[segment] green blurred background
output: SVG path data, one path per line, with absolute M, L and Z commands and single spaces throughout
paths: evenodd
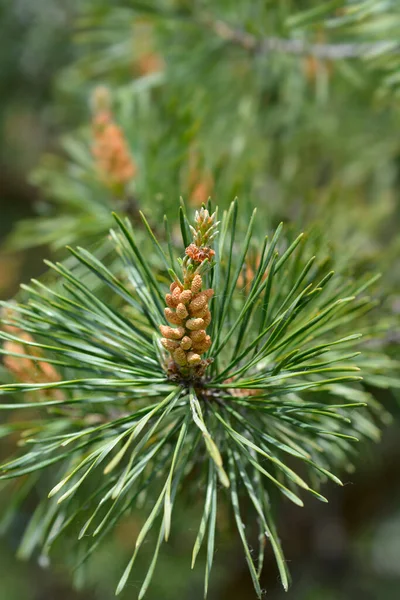
M 395 95 L 379 106 L 374 98 L 378 80 L 372 76 L 358 89 L 342 78 L 324 90 L 321 79 L 316 84 L 318 93 L 328 97 L 305 109 L 308 94 L 294 85 L 293 65 L 283 67 L 283 82 L 274 87 L 275 69 L 264 71 L 265 85 L 275 118 L 266 119 L 258 141 L 276 139 L 276 155 L 270 159 L 268 187 L 242 186 L 240 178 L 228 189 L 229 168 L 221 176 L 211 158 L 209 167 L 216 175 L 216 188 L 229 195 L 242 189 L 263 195 L 274 194 L 276 205 L 271 211 L 273 220 L 282 217 L 294 222 L 311 197 L 313 212 L 320 220 L 319 207 L 327 208 L 326 195 L 344 194 L 343 204 L 336 206 L 332 223 L 343 243 L 357 225 L 363 231 L 362 244 L 369 261 L 373 249 L 381 263 L 396 281 L 396 235 L 399 225 L 400 162 L 399 101 Z M 0 163 L 1 174 L 0 261 L 0 296 L 7 299 L 16 293 L 20 282 L 43 273 L 42 259 L 52 254 L 49 247 L 39 242 L 34 249 L 10 250 L 9 235 L 19 220 L 33 217 L 49 199 L 42 187 L 30 183 L 30 175 L 42 162 L 41 155 L 51 153 L 66 159 L 59 139 L 84 122 L 90 123 L 89 92 L 93 81 L 102 81 L 105 71 L 113 74 L 105 80 L 118 86 L 127 79 L 122 54 L 115 51 L 115 38 L 102 40 L 101 50 L 89 39 L 83 47 L 76 43 L 76 18 L 83 5 L 99 9 L 91 18 L 119 22 L 120 14 L 104 9 L 104 3 L 48 0 L 3 0 L 0 4 Z M 343 490 L 332 485 L 323 493 L 330 499 L 328 506 L 309 499 L 304 510 L 284 504 L 279 515 L 281 538 L 293 576 L 293 584 L 287 595 L 281 590 L 272 557 L 266 565 L 263 584 L 272 599 L 287 597 L 297 600 L 398 600 L 400 581 L 400 409 L 392 392 L 380 392 L 378 397 L 394 416 L 393 424 L 384 429 L 380 445 L 360 445 L 354 474 L 346 475 Z M 32 508 L 28 502 L 0 541 L 0 597 L 9 600 L 111 600 L 116 579 L 135 537 L 135 520 L 122 523 L 113 539 L 102 548 L 88 568 L 89 588 L 79 591 L 72 584 L 69 569 L 58 556 L 52 565 L 22 562 L 15 558 L 18 541 Z M 194 529 L 192 512 L 182 505 L 180 512 L 179 534 L 164 548 L 149 599 L 202 599 L 201 569 L 189 572 L 189 539 Z M 218 546 L 210 596 L 211 600 L 241 600 L 255 597 L 241 550 L 227 523 L 221 523 L 222 536 Z M 182 56 L 183 38 L 170 51 L 166 80 L 178 86 L 186 58 Z M 190 81 L 182 93 L 183 102 L 179 117 L 190 130 L 190 95 L 202 83 Z M 250 178 L 260 166 L 254 166 L 259 148 L 248 143 L 245 165 Z M 169 109 L 164 111 L 164 135 L 168 137 L 177 117 L 170 102 Z M 219 107 L 229 124 L 239 100 Z M 314 87 L 315 67 L 310 62 L 302 74 Z M 135 598 L 139 587 L 133 580 L 123 598 Z M 210 131 L 198 136 L 199 147 L 206 150 Z M 96 69 L 96 58 L 108 55 L 111 65 L 105 61 Z M 302 103 L 289 103 L 292 93 L 302 95 Z M 170 32 L 163 30 L 159 38 L 167 45 Z M 178 146 L 168 166 L 177 165 Z M 207 76 L 200 69 L 198 75 L 207 87 Z M 248 122 L 249 137 L 258 125 Z M 80 85 L 86 76 L 89 83 L 86 90 Z M 117 2 L 122 11 L 130 3 Z M 169 190 L 179 192 L 179 182 Z M 245 96 L 240 109 L 246 113 Z M 338 185 L 331 171 L 340 175 Z M 283 112 L 287 118 L 276 124 Z M 323 181 L 331 180 L 333 191 Z

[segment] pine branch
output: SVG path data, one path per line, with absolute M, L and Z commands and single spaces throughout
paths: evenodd
M 221 217 L 218 238 L 216 214 L 202 206 L 191 226 L 183 206 L 179 212 L 185 257 L 174 264 L 172 247 L 163 248 L 144 216 L 145 234 L 156 249 L 150 260 L 139 248 L 131 222 L 116 216 L 111 238 L 121 261 L 117 274 L 85 249 L 70 250 L 82 269 L 79 276 L 63 264 L 49 265 L 63 284 L 53 288 L 36 281 L 24 288 L 29 300 L 25 304 L 5 303 L 0 335 L 9 373 L 8 383 L 0 384 L 0 395 L 15 395 L 15 401 L 0 404 L 0 411 L 37 409 L 36 423 L 14 420 L 2 430 L 2 435 L 21 434 L 19 452 L 0 467 L 0 480 L 42 478 L 39 488 L 47 490 L 24 534 L 19 555 L 27 557 L 40 545 L 46 554 L 65 531 L 79 523 L 77 545 L 85 537 L 88 558 L 124 515 L 146 495 L 150 507 L 116 591 L 124 589 L 144 541 L 156 530 L 155 551 L 138 597 L 144 596 L 153 575 L 161 545 L 173 530 L 175 501 L 191 490 L 206 489 L 202 518 L 193 551 L 193 563 L 206 538 L 205 590 L 207 594 L 214 554 L 219 496 L 230 502 L 257 595 L 262 594 L 259 581 L 266 538 L 272 547 L 285 590 L 290 582 L 268 500 L 271 491 L 301 507 L 307 493 L 326 503 L 318 488 L 326 479 L 342 484 L 334 471 L 350 465 L 354 442 L 361 438 L 378 439 L 379 431 L 373 420 L 384 413 L 374 399 L 361 386 L 360 367 L 365 378 L 384 387 L 393 379 L 394 362 L 359 353 L 360 335 L 351 331 L 371 327 L 363 318 L 374 303 L 362 293 L 376 278 L 354 281 L 330 271 L 311 257 L 304 236 L 285 240 L 281 225 L 271 239 L 256 237 L 254 217 L 241 232 L 237 201 Z M 243 499 L 247 494 L 259 527 L 259 562 L 255 565 L 244 526 Z M 251 252 L 252 242 L 262 251 L 256 262 Z M 242 278 L 248 265 L 255 276 Z M 169 294 L 166 283 L 168 276 L 173 280 Z M 88 274 L 103 285 L 97 287 Z M 217 480 L 223 485 L 217 495 Z
M 203 23 L 211 29 L 222 39 L 239 46 L 252 53 L 259 54 L 279 53 L 297 56 L 313 56 L 320 59 L 333 60 L 354 59 L 385 53 L 389 55 L 400 54 L 400 44 L 395 41 L 358 42 L 336 43 L 313 43 L 303 40 L 270 37 L 259 39 L 253 35 L 232 27 L 222 20 L 207 19 Z

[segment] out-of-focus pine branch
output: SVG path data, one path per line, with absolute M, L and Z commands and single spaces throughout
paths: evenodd
M 309 55 L 320 59 L 333 60 L 339 60 L 372 56 L 385 53 L 389 55 L 400 53 L 400 43 L 385 41 L 350 43 L 352 42 L 334 43 L 311 43 L 307 41 L 295 39 L 287 39 L 276 37 L 272 37 L 260 39 L 252 35 L 236 29 L 234 29 L 224 22 L 219 20 L 214 21 L 206 19 L 205 24 L 223 39 L 238 45 L 249 51 L 257 54 L 280 53 L 301 56 Z

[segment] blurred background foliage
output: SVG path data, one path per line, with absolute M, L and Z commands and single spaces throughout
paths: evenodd
M 400 122 L 400 4 L 395 0 L 315 2 L 311 0 L 263 1 L 158 0 L 154 2 L 87 0 L 3 0 L 0 4 L 0 166 L 2 174 L 0 236 L 3 243 L 0 255 L 0 295 L 4 298 L 14 295 L 20 281 L 41 273 L 43 256 L 62 256 L 65 243 L 91 245 L 110 227 L 110 208 L 129 214 L 135 220 L 142 208 L 155 228 L 162 228 L 162 214 L 174 214 L 179 195 L 195 208 L 210 196 L 225 206 L 237 195 L 242 206 L 259 206 L 259 228 L 275 226 L 283 219 L 297 230 L 313 225 L 324 234 L 332 251 L 356 264 L 359 272 L 376 265 L 384 273 L 381 286 L 382 312 L 397 320 L 400 311 L 398 254 L 399 250 Z M 280 515 L 282 540 L 295 582 L 288 595 L 297 600 L 396 599 L 400 580 L 400 547 L 399 410 L 393 390 L 379 392 L 381 402 L 396 416 L 379 446 L 361 446 L 356 470 L 343 490 L 328 486 L 329 506 L 311 502 L 301 511 L 284 505 Z M 14 559 L 20 536 L 34 503 L 26 502 L 1 547 L 0 588 L 4 597 L 29 600 L 76 599 L 110 600 L 122 554 L 126 558 L 137 527 L 135 519 L 127 520 L 88 566 L 89 589 L 75 590 L 61 554 L 50 568 Z M 149 598 L 201 598 L 200 570 L 189 576 L 187 531 L 192 534 L 194 509 L 182 507 L 179 531 L 164 552 Z M 237 540 L 221 514 L 222 540 L 218 548 L 210 598 L 252 598 L 253 592 Z M 271 560 L 265 571 L 265 585 L 273 599 L 283 597 Z M 397 356 L 398 335 L 391 324 L 386 339 L 391 355 Z M 138 589 L 130 587 L 124 596 L 129 599 Z

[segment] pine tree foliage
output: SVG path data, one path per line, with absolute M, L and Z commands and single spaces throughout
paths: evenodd
M 1 480 L 23 478 L 26 490 L 41 476 L 48 493 L 40 501 L 22 542 L 20 553 L 26 557 L 38 548 L 46 557 L 54 544 L 72 530 L 87 559 L 123 516 L 143 505 L 148 512 L 116 590 L 120 593 L 128 581 L 138 554 L 152 531 L 155 551 L 138 596 L 143 597 L 153 577 L 160 548 L 174 529 L 176 499 L 185 498 L 192 487 L 203 492 L 204 507 L 193 549 L 192 566 L 201 550 L 206 556 L 205 591 L 207 595 L 218 531 L 218 506 L 229 503 L 257 596 L 261 597 L 260 576 L 267 547 L 275 556 L 283 587 L 288 589 L 289 576 L 274 519 L 273 504 L 286 499 L 301 507 L 309 495 L 326 502 L 319 486 L 328 480 L 341 484 L 336 472 L 350 465 L 356 440 L 379 438 L 377 421 L 386 415 L 362 384 L 362 377 L 380 377 L 382 386 L 390 383 L 391 360 L 370 351 L 361 334 L 374 338 L 371 314 L 375 302 L 365 294 L 377 277 L 356 280 L 331 270 L 321 242 L 319 259 L 312 236 L 290 237 L 280 225 L 272 235 L 259 237 L 255 210 L 244 232 L 236 201 L 219 214 L 203 207 L 192 224 L 182 205 L 180 212 L 181 248 L 186 248 L 184 258 L 178 259 L 171 235 L 161 244 L 143 216 L 144 227 L 159 262 L 156 269 L 137 244 L 136 230 L 128 219 L 116 216 L 111 236 L 119 262 L 115 272 L 85 248 L 70 249 L 80 273 L 62 263 L 48 264 L 63 284 L 55 287 L 34 280 L 25 289 L 26 302 L 4 303 L 1 337 L 4 341 L 3 352 L 16 379 L 0 386 L 0 394 L 15 398 L 0 405 L 0 409 L 22 415 L 2 427 L 2 435 L 21 433 L 19 452 L 1 467 Z M 249 532 L 254 522 L 259 528 L 259 552 L 254 556 Z M 24 412 L 34 408 L 37 417 L 26 424 Z M 96 291 L 95 280 L 101 281 L 100 292 Z M 14 509 L 24 493 L 14 499 Z M 253 511 L 244 511 L 248 501 Z
M 394 232 L 391 218 L 396 210 L 396 171 L 399 152 L 397 94 L 399 8 L 397 2 L 247 2 L 191 3 L 180 0 L 149 2 L 91 0 L 81 4 L 75 41 L 81 57 L 60 76 L 58 84 L 66 103 L 71 101 L 87 114 L 79 123 L 80 129 L 66 136 L 62 149 L 69 159 L 47 156 L 33 179 L 44 191 L 46 202 L 39 205 L 40 218 L 20 224 L 13 243 L 18 247 L 49 242 L 58 249 L 68 243 L 86 243 L 109 230 L 111 209 L 135 218 L 137 206 L 155 211 L 160 221 L 165 212 L 173 219 L 174 199 L 181 195 L 196 207 L 209 197 L 251 199 L 276 226 L 282 219 L 306 226 L 316 219 L 341 243 L 351 244 L 362 260 L 372 262 Z M 112 91 L 112 106 L 116 124 L 122 128 L 138 171 L 122 199 L 111 193 L 95 166 L 92 154 L 93 134 L 88 106 L 96 84 L 107 84 Z
M 65 262 L 51 264 L 49 276 L 24 287 L 16 301 L 4 304 L 1 333 L 3 359 L 0 409 L 14 417 L 0 427 L 1 436 L 20 436 L 17 453 L 0 470 L 3 485 L 15 485 L 2 525 L 9 523 L 30 490 L 42 495 L 21 542 L 18 556 L 26 558 L 40 552 L 42 561 L 69 537 L 85 562 L 126 515 L 148 511 L 117 590 L 127 585 L 142 546 L 151 538 L 155 549 L 139 593 L 141 598 L 149 587 L 162 543 L 179 530 L 178 503 L 200 495 L 204 504 L 194 541 L 192 567 L 201 552 L 205 557 L 205 590 L 207 594 L 218 536 L 220 510 L 229 507 L 258 596 L 264 554 L 274 553 L 284 589 L 290 582 L 274 514 L 282 499 L 301 505 L 310 495 L 325 501 L 320 485 L 352 467 L 356 439 L 379 439 L 379 424 L 390 419 L 371 393 L 377 388 L 399 389 L 398 362 L 385 353 L 399 326 L 390 313 L 393 297 L 388 281 L 397 279 L 392 259 L 399 253 L 394 242 L 398 159 L 398 95 L 400 4 L 392 1 L 275 2 L 158 0 L 154 2 L 87 0 L 79 3 L 75 42 L 80 58 L 57 78 L 61 110 L 78 115 L 61 142 L 61 153 L 45 156 L 31 179 L 43 191 L 35 219 L 19 223 L 10 244 L 19 248 L 46 243 L 57 253 L 67 244 L 82 244 Z M 219 235 L 207 243 L 181 207 L 180 228 L 176 221 L 176 198 L 183 195 L 194 210 L 210 197 L 220 198 L 220 213 L 206 216 L 219 223 Z M 367 273 L 378 263 L 385 276 L 384 283 Z M 195 275 L 201 277 L 201 288 L 192 287 Z M 292 233 L 306 226 L 307 234 L 299 237 Z M 254 217 L 249 197 L 258 207 Z

